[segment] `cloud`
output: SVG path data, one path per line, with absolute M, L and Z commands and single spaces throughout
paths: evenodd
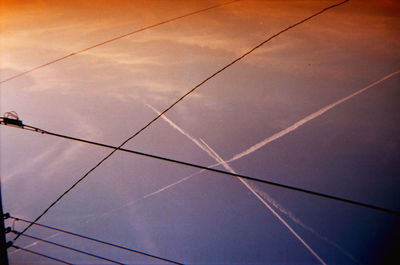
M 39 165 L 44 164 L 49 158 L 54 156 L 59 150 L 60 144 L 56 144 L 51 146 L 47 150 L 35 156 L 24 164 L 24 167 L 17 167 L 11 172 L 3 176 L 2 175 L 2 180 L 3 184 L 7 185 L 8 182 L 13 180 L 16 177 L 20 175 L 24 175 L 25 173 L 30 172 Z

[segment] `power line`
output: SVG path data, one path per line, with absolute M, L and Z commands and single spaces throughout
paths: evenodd
M 56 246 L 66 249 L 83 254 L 89 256 L 93 257 L 110 262 L 116 264 L 124 265 L 124 263 L 123 263 L 106 258 L 100 256 L 84 251 L 70 247 L 57 243 L 36 237 L 25 233 L 23 236 L 26 237 L 36 240 L 40 241 Z M 14 230 L 10 231 L 15 234 L 20 234 L 20 232 Z
M 35 67 L 15 75 L 8 78 L 4 80 L 0 81 L 0 84 L 4 83 L 11 80 L 18 78 L 24 75 L 42 68 L 47 66 L 58 62 L 68 58 L 95 48 L 109 43 L 134 34 L 171 22 L 193 15 L 213 9 L 236 2 L 240 1 L 242 0 L 232 0 L 234 1 L 225 2 L 192 12 L 176 17 L 144 27 L 110 39 L 93 45 L 83 49 L 76 51 L 64 56 L 60 57 L 49 62 Z
M 275 34 L 248 51 L 241 56 L 234 60 L 230 63 L 217 71 L 215 73 L 208 77 L 186 93 L 166 109 L 148 123 L 141 129 L 127 139 L 99 162 L 85 174 L 68 189 L 52 203 L 36 218 L 34 222 L 38 221 L 44 215 L 70 191 L 85 178 L 105 161 L 110 157 L 119 149 L 123 146 L 129 141 L 135 137 L 147 128 L 164 114 L 189 95 L 193 92 L 199 87 L 211 79 L 237 62 L 241 60 L 251 53 L 255 50 L 259 48 L 266 43 L 285 32 L 321 14 L 330 9 L 334 8 L 343 4 L 350 0 L 346 0 L 340 3 L 332 5 L 294 24 Z M 26 227 L 20 234 L 16 236 L 14 240 L 18 239 L 20 235 L 30 228 L 32 224 Z M 282 186 L 281 184 L 278 186 Z
M 20 250 L 36 255 L 59 262 L 64 264 L 73 265 L 73 264 L 60 259 L 49 256 L 38 252 L 27 249 L 14 245 L 10 246 L 16 249 Z
M 121 144 L 100 161 L 92 168 L 87 172 L 53 202 L 36 218 L 34 222 L 38 221 L 44 215 L 59 201 L 77 185 L 105 161 L 110 157 L 119 149 L 123 146 L 129 141 L 134 138 L 148 127 L 157 120 L 168 111 L 198 88 L 213 78 L 220 73 L 244 58 L 251 53 L 273 39 L 287 31 L 327 11 L 331 9 L 339 6 L 351 0 L 346 0 L 339 3 L 329 6 L 310 16 L 282 30 L 268 38 L 245 53 L 225 66 L 220 69 L 205 79 L 193 88 L 186 93 L 158 115 L 145 125 L 145 126 L 128 138 Z M 321 196 L 322 194 L 314 192 L 308 192 L 302 189 L 295 188 L 296 190 L 305 192 L 316 195 L 318 194 Z M 31 227 L 32 224 L 26 227 L 21 233 L 22 234 Z M 273 184 L 282 187 L 290 187 L 285 185 L 279 184 Z M 350 202 L 349 200 L 341 199 L 341 201 L 345 201 Z M 16 236 L 14 240 L 18 239 L 19 235 Z M 356 203 L 364 206 L 365 204 Z M 271 184 L 273 182 L 265 182 Z M 374 206 L 374 208 L 380 208 L 375 206 Z M 332 196 L 328 197 L 336 198 Z M 290 189 L 294 189 L 293 187 Z
M 26 128 L 31 131 L 35 131 L 43 134 L 47 134 L 72 140 L 95 145 L 112 149 L 114 153 L 117 150 L 134 154 L 152 158 L 169 162 L 187 166 L 196 168 L 208 171 L 236 177 L 274 186 L 295 191 L 304 193 L 316 196 L 330 199 L 364 207 L 389 213 L 397 215 L 400 215 L 399 211 L 389 209 L 382 207 L 347 199 L 301 188 L 257 178 L 245 175 L 230 172 L 203 166 L 178 160 L 173 159 L 150 154 L 123 148 L 100 143 L 54 133 L 47 131 L 32 126 L 26 125 L 22 125 L 22 129 Z M 65 192 L 64 192 L 63 196 L 68 192 L 71 188 Z M 4 124 L 4 122 L 0 120 L 0 124 Z M 56 200 L 53 205 L 58 201 Z M 57 199 L 59 200 L 62 196 Z
M 15 220 L 16 221 L 21 221 L 30 224 L 49 229 L 59 232 L 61 232 L 70 235 L 95 242 L 113 247 L 127 251 L 149 257 L 167 262 L 179 265 L 183 265 L 185 264 L 181 263 L 164 258 L 160 257 L 147 253 L 137 250 L 122 246 L 104 241 L 86 236 L 72 232 L 57 228 L 42 224 L 30 221 L 20 218 L 12 216 L 10 216 L 10 218 Z

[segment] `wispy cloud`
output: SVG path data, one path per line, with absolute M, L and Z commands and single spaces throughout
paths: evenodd
M 26 172 L 30 171 L 39 164 L 43 163 L 50 157 L 54 155 L 59 148 L 59 146 L 57 145 L 53 145 L 44 152 L 41 153 L 36 156 L 32 159 L 28 161 L 24 164 L 24 167 L 18 167 L 13 171 L 8 174 L 2 176 L 2 180 L 3 184 L 5 184 L 18 175 L 23 174 Z

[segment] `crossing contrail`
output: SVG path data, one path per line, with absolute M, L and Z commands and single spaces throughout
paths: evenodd
M 256 196 L 257 199 L 272 212 L 285 227 L 292 233 L 294 237 L 298 239 L 301 243 L 321 264 L 326 265 L 326 264 L 322 258 L 306 243 L 304 239 L 300 237 L 296 231 L 271 207 L 250 185 L 248 182 L 241 178 L 238 178 L 239 181 Z M 196 139 L 164 115 L 160 116 L 170 125 L 188 138 L 193 142 L 201 149 L 208 154 L 220 164 L 227 170 L 232 173 L 237 174 L 232 167 L 221 158 L 206 142 L 200 139 L 200 141 Z M 158 114 L 160 114 L 160 112 L 149 104 L 145 104 Z M 157 193 L 162 191 L 160 189 Z
M 262 147 L 278 139 L 295 130 L 299 127 L 312 120 L 320 116 L 331 109 L 345 102 L 359 94 L 360 94 L 382 82 L 400 73 L 400 70 L 397 70 L 383 77 L 378 80 L 373 82 L 351 94 L 336 101 L 318 110 L 298 121 L 294 123 L 290 126 L 282 130 L 254 145 L 242 152 L 233 156 L 230 160 L 225 161 L 225 166 L 226 164 L 241 158 L 250 154 L 256 151 Z M 355 262 L 359 263 L 355 258 L 348 253 L 335 243 L 324 237 L 320 235 L 315 231 L 310 228 L 303 223 L 297 218 L 293 218 L 294 216 L 287 211 L 282 206 L 278 206 L 277 202 L 270 201 L 275 207 L 290 218 L 295 222 L 316 235 L 318 234 L 320 239 L 330 243 L 335 246 Z M 196 139 L 187 133 L 174 123 L 166 117 L 162 116 L 163 119 L 173 127 L 193 141 L 197 145 L 205 151 L 210 155 L 210 150 L 204 150 L 204 143 L 201 143 Z M 214 167 L 220 165 L 220 164 L 224 165 L 221 161 L 217 161 L 217 164 L 212 165 L 209 167 Z M 151 108 L 158 113 L 160 113 L 148 104 L 147 105 Z M 228 170 L 230 169 L 224 167 Z
M 360 264 L 360 262 L 348 252 L 336 243 L 328 238 L 320 234 L 316 231 L 307 225 L 292 213 L 276 201 L 270 196 L 267 193 L 260 190 L 254 185 L 240 178 L 238 178 L 268 209 L 280 220 L 282 220 L 275 211 L 271 209 L 270 205 L 274 206 L 274 207 L 304 229 L 310 232 L 316 236 L 320 239 L 335 247 L 345 255 L 356 263 Z M 223 165 L 226 170 L 232 173 L 237 174 L 231 166 L 225 161 L 206 143 L 202 139 L 198 140 L 185 131 L 171 120 L 163 114 L 162 118 L 169 124 L 195 143 L 198 146 L 203 150 L 207 152 L 211 157 L 215 159 L 217 163 L 208 167 L 214 167 L 219 165 Z M 124 207 L 134 204 L 144 199 L 159 193 L 193 177 L 199 174 L 205 170 L 201 170 L 184 178 L 180 180 L 170 184 L 149 194 L 142 198 L 134 201 L 123 206 Z M 155 108 L 148 104 L 145 104 L 157 113 L 159 112 Z M 283 220 L 285 226 L 289 225 Z M 296 232 L 295 236 L 298 236 Z
M 267 201 L 265 201 L 263 197 L 258 193 L 256 191 L 247 181 L 239 177 L 238 176 L 238 180 L 243 184 L 260 200 L 263 205 L 267 207 L 267 209 L 271 211 L 278 219 L 303 245 L 320 263 L 326 265 L 324 261 L 297 233 L 277 212 L 269 205 Z M 207 147 L 213 154 L 213 158 L 224 166 L 224 168 L 232 173 L 237 174 L 232 167 L 227 164 L 209 145 L 202 140 L 201 140 L 205 147 Z
M 355 96 L 364 92 L 370 88 L 386 80 L 399 73 L 400 73 L 400 69 L 393 72 L 376 81 L 371 83 L 365 87 L 361 89 L 326 106 L 313 113 L 298 121 L 294 123 L 290 126 L 280 131 L 258 143 L 252 146 L 246 150 L 234 156 L 226 162 L 231 162 L 241 158 L 250 154 L 254 152 L 267 144 L 276 140 L 295 130 L 299 127 L 312 120 L 320 116 L 326 112 L 340 104 L 345 102 Z
M 204 151 L 208 153 L 209 156 L 213 157 L 213 156 L 207 148 L 203 147 L 201 143 L 195 138 L 189 134 L 173 122 L 170 120 L 164 115 L 162 116 L 161 116 L 165 121 L 182 134 L 188 138 L 198 146 Z M 147 106 L 153 110 L 153 111 L 159 115 L 162 112 L 160 112 L 152 106 L 148 104 L 144 104 Z
M 294 130 L 298 127 L 311 120 L 321 115 L 332 108 L 342 103 L 372 87 L 386 80 L 399 73 L 400 73 L 400 70 L 397 70 L 390 74 L 389 74 L 382 78 L 347 96 L 309 115 L 285 129 L 273 135 L 254 145 L 242 152 L 234 156 L 230 159 L 224 162 L 228 163 L 234 161 L 252 153 L 269 143 L 281 137 Z M 144 196 L 147 198 L 151 196 L 155 195 L 195 176 L 203 172 L 205 170 L 201 170 L 180 180 L 170 184 L 151 193 Z M 300 225 L 303 224 L 299 219 L 295 217 L 282 207 L 278 208 L 274 202 L 275 201 L 270 201 L 270 203 L 283 213 L 284 213 L 295 222 Z M 136 204 L 136 203 L 145 199 L 143 197 L 130 202 L 119 208 L 120 209 L 130 205 Z M 217 166 L 221 164 L 219 161 L 218 163 L 208 166 L 213 167 Z M 111 210 L 113 211 L 102 214 L 102 216 L 110 214 L 115 210 Z M 163 119 L 172 123 L 169 119 L 167 120 L 165 116 L 162 116 Z M 202 144 L 195 139 L 197 144 L 198 142 L 202 147 Z M 308 230 L 306 225 L 302 226 Z M 338 244 L 333 242 L 335 246 Z

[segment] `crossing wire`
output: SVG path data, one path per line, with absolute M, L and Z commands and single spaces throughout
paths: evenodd
M 14 245 L 10 246 L 16 249 L 30 253 L 36 255 L 47 258 L 48 259 L 52 259 L 50 260 L 56 261 L 60 263 L 71 265 L 73 265 L 73 264 L 60 259 L 49 256 L 41 253 L 24 248 L 20 247 L 16 245 Z
M 63 138 L 76 141 L 95 145 L 120 151 L 143 156 L 165 161 L 182 165 L 196 168 L 208 171 L 241 178 L 250 180 L 252 181 L 270 185 L 303 193 L 316 196 L 330 199 L 343 202 L 385 212 L 397 215 L 400 215 L 400 212 L 393 210 L 377 206 L 343 198 L 322 193 L 300 188 L 293 186 L 288 185 L 270 181 L 253 177 L 212 168 L 169 158 L 159 156 L 141 152 L 105 144 L 86 140 L 68 136 L 47 131 L 28 125 L 23 125 L 22 129 L 25 129 L 43 134 L 46 134 Z M 0 121 L 0 124 L 4 124 L 4 122 Z
M 38 223 L 34 223 L 31 221 L 24 219 L 18 217 L 10 216 L 10 218 L 15 220 L 16 221 L 20 221 L 37 226 L 48 229 L 67 234 L 73 236 L 88 240 L 105 245 L 123 250 L 134 253 L 146 256 L 152 258 L 179 265 L 183 265 L 185 264 L 177 262 L 169 259 L 163 258 L 147 253 L 137 250 L 119 245 L 90 237 L 79 234 L 50 226 Z
M 145 125 L 145 126 L 128 138 L 121 144 L 106 156 L 87 172 L 70 187 L 55 200 L 35 219 L 33 223 L 37 222 L 41 218 L 56 204 L 77 185 L 83 180 L 92 172 L 124 145 L 132 139 L 134 138 L 156 121 L 163 115 L 171 109 L 185 98 L 192 93 L 198 88 L 222 72 L 247 56 L 265 44 L 282 34 L 297 26 L 302 24 L 323 13 L 329 10 L 344 4 L 351 0 L 346 0 L 341 2 L 327 7 L 298 22 L 291 25 L 268 38 L 257 45 L 242 55 L 223 67 L 212 74 L 182 96 L 167 108 L 154 118 Z M 17 240 L 20 236 L 22 234 L 28 230 L 33 224 L 30 224 L 18 235 L 13 240 Z M 311 192 L 311 194 L 316 195 L 320 193 Z M 279 184 L 278 186 L 286 187 L 286 185 Z M 295 188 L 300 191 L 305 191 L 302 189 Z M 326 196 L 328 197 L 335 198 L 332 196 Z M 357 203 L 363 205 L 365 204 Z
M 54 242 L 44 239 L 40 238 L 35 236 L 29 235 L 25 233 L 23 236 L 29 238 L 49 244 L 63 248 L 69 250 L 83 254 L 89 256 L 99 259 L 103 260 L 116 264 L 124 265 L 124 263 L 123 263 L 106 258 L 100 256 L 84 251 L 74 248 L 70 247 Z M 15 234 L 18 234 L 21 233 L 15 230 L 10 231 Z
M 15 75 L 8 78 L 4 80 L 0 81 L 0 84 L 7 82 L 20 77 L 27 74 L 45 67 L 63 60 L 68 58 L 82 53 L 95 48 L 109 43 L 126 37 L 155 27 L 175 21 L 183 18 L 213 9 L 237 2 L 243 0 L 232 0 L 234 1 L 225 2 L 218 4 L 202 9 L 192 12 L 176 17 L 160 22 L 144 27 L 110 39 L 93 45 L 58 58 L 44 64 L 35 67 Z

